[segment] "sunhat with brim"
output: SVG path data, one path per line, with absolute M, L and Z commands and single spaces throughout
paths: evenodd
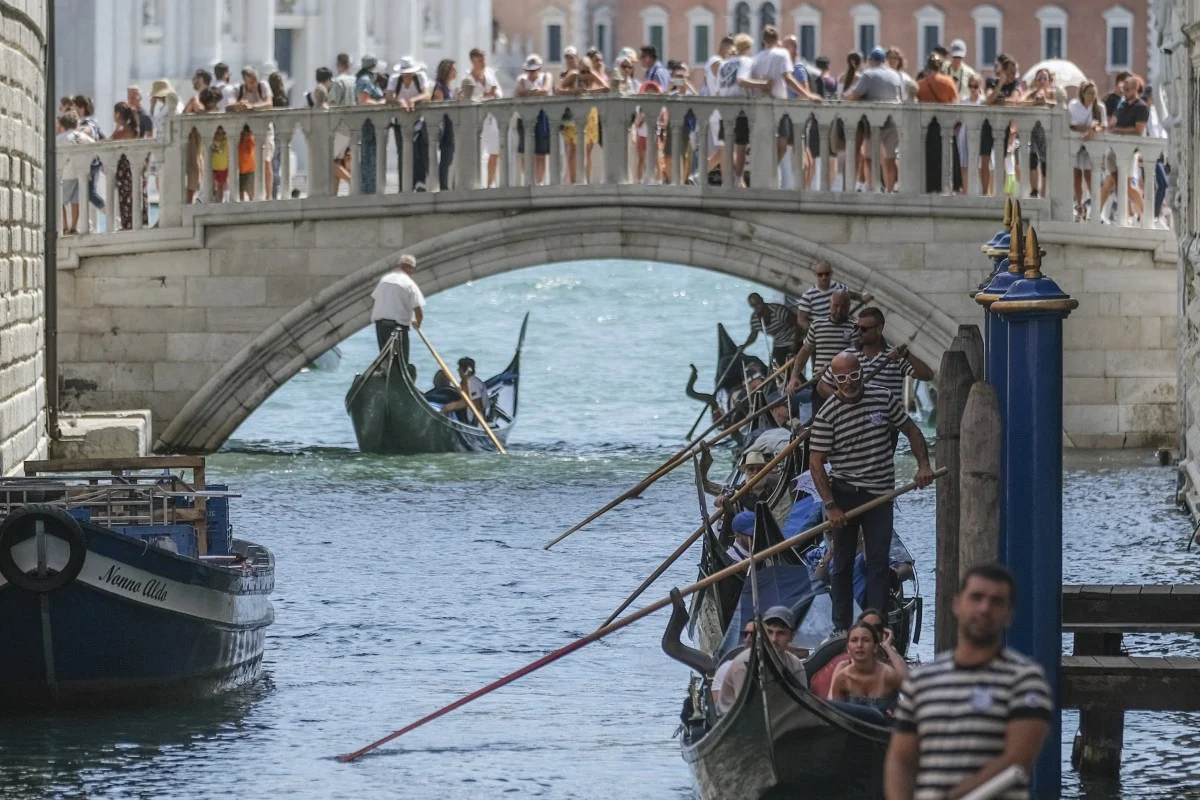
M 153 82 L 151 93 L 151 97 L 161 99 L 175 92 L 169 80 L 164 79 L 160 79 Z
M 525 60 L 524 67 L 524 71 L 536 71 L 542 68 L 543 63 L 541 57 L 535 54 L 530 56 Z

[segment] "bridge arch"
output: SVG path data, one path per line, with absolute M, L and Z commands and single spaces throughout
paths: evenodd
M 415 242 L 346 276 L 288 312 L 239 351 L 196 392 L 160 435 L 154 449 L 181 452 L 215 451 L 263 401 L 314 358 L 369 324 L 371 292 L 381 276 L 391 268 L 402 251 L 415 254 L 419 265 L 416 276 L 428 296 L 466 282 L 527 267 L 565 261 L 611 259 L 665 262 L 706 269 L 758 282 L 778 290 L 798 293 L 813 280 L 812 265 L 821 259 L 831 263 L 836 277 L 855 289 L 874 294 L 876 304 L 889 316 L 889 329 L 895 342 L 907 341 L 919 357 L 934 363 L 951 341 L 958 325 L 950 316 L 882 271 L 812 240 L 769 224 L 691 209 L 631 206 L 597 208 L 587 211 L 584 226 L 578 209 L 545 209 L 478 223 Z

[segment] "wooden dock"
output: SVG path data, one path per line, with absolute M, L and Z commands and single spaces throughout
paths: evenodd
M 1124 650 L 1123 635 L 1138 633 L 1185 634 L 1200 635 L 1200 585 L 1088 585 L 1063 587 L 1063 629 L 1074 634 L 1074 654 L 1062 657 L 1061 706 L 1080 709 L 1080 731 L 1073 748 L 1072 763 L 1083 773 L 1115 775 L 1119 772 L 1125 712 L 1133 710 L 1150 711 L 1200 711 L 1200 657 L 1128 655 Z

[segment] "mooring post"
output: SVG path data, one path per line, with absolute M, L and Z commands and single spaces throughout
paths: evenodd
M 979 326 L 972 324 L 960 324 L 956 335 L 948 349 L 963 352 L 966 356 L 971 369 L 973 380 L 977 381 L 985 379 L 984 362 L 984 341 Z
M 1008 363 L 1008 336 L 1007 323 L 1003 317 L 993 312 L 992 305 L 1006 294 L 1011 285 L 1022 277 L 1024 268 L 1023 227 L 1018 204 L 1015 200 L 1006 205 L 1006 221 L 1011 221 L 1011 231 L 1006 235 L 998 238 L 998 245 L 988 254 L 1000 259 L 988 285 L 975 294 L 974 300 L 985 309 L 985 377 L 996 392 L 1002 425 L 1007 425 Z M 1000 470 L 1000 503 L 998 553 L 1004 556 L 1007 527 L 1005 495 L 1007 491 L 1005 483 L 1007 452 L 1002 442 Z
M 959 350 L 947 350 L 941 359 L 938 376 L 937 417 L 935 457 L 937 465 L 948 469 L 948 474 L 936 483 L 936 578 L 935 611 L 935 650 L 939 652 L 954 648 L 956 625 L 951 612 L 951 605 L 959 582 L 959 543 L 960 497 L 959 441 L 963 413 L 971 387 L 974 381 L 967 355 Z
M 1062 428 L 1063 406 L 1063 321 L 1078 304 L 1040 271 L 1041 254 L 1035 230 L 1030 229 L 1025 242 L 1024 277 L 1014 282 L 1002 298 L 991 304 L 991 312 L 1003 318 L 1008 330 L 1008 379 L 1003 417 L 1005 463 L 1004 468 L 1005 562 L 1016 577 L 1018 594 L 1008 644 L 1039 662 L 1058 698 L 1062 651 Z M 1056 797 L 1061 787 L 1061 710 L 1057 712 L 1030 785 L 1035 797 Z
M 1072 749 L 1072 765 L 1083 775 L 1114 778 L 1119 776 L 1123 740 L 1124 712 L 1120 710 L 1092 709 L 1084 708 L 1079 711 L 1079 730 Z M 1074 655 L 1122 656 L 1122 634 L 1115 632 L 1092 633 L 1078 632 L 1074 634 Z
M 972 566 L 999 560 L 998 548 L 1000 501 L 998 492 L 1002 431 L 997 396 L 992 386 L 986 380 L 977 380 L 971 388 L 963 414 L 959 442 L 960 462 L 959 576 Z

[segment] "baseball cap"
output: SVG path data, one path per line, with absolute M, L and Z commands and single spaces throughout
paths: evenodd
M 951 42 L 949 50 L 951 57 L 965 57 L 967 54 L 967 47 L 965 42 L 961 39 L 956 39 Z
M 735 534 L 751 534 L 754 528 L 755 518 L 754 512 L 746 510 L 740 512 L 735 515 L 732 522 L 733 530 Z
M 789 608 L 780 605 L 769 608 L 763 615 L 763 622 L 778 621 L 783 623 L 787 628 L 791 629 L 795 628 L 794 616 Z
M 886 51 L 880 47 L 876 47 L 870 51 L 868 58 L 871 62 L 881 63 L 886 61 Z
M 578 51 L 575 46 L 568 46 L 563 52 L 564 58 L 569 57 L 578 57 Z

